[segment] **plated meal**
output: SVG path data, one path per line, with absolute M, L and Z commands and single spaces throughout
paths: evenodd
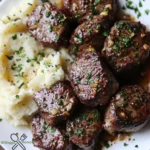
M 134 21 L 132 17 L 125 15 L 120 16 L 121 12 L 120 6 L 117 0 L 41 0 L 23 0 L 18 7 L 14 7 L 8 14 L 0 18 L 0 118 L 6 120 L 14 126 L 23 126 L 30 125 L 32 133 L 32 141 L 34 146 L 43 150 L 100 150 L 103 144 L 101 137 L 104 132 L 114 135 L 120 133 L 130 133 L 138 131 L 144 127 L 150 119 L 150 91 L 142 84 L 144 80 L 143 70 L 149 61 L 150 47 L 150 34 L 144 24 L 138 21 Z M 127 6 L 133 9 L 132 2 L 127 2 Z

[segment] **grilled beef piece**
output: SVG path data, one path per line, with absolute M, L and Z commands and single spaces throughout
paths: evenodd
M 38 115 L 37 115 L 33 118 L 31 126 L 32 128 L 33 139 L 32 141 L 34 145 L 35 146 L 40 148 L 44 150 L 65 150 L 68 144 L 68 142 L 64 135 L 65 135 L 65 133 L 64 131 L 59 129 L 60 128 L 50 126 L 47 124 L 46 124 L 45 120 L 44 120 Z
M 78 54 L 80 54 L 80 51 L 85 44 L 88 44 L 92 46 L 98 50 L 100 50 L 102 49 L 105 37 L 108 33 L 108 27 L 109 27 L 108 23 L 103 20 L 104 19 L 99 19 L 98 17 L 94 17 L 94 19 L 92 20 L 87 21 L 83 23 L 77 27 L 72 35 L 70 40 L 71 48 L 70 47 L 71 53 Z
M 95 108 L 84 108 L 78 112 L 71 120 L 67 121 L 67 133 L 69 137 L 69 140 L 80 147 L 81 148 L 85 150 L 93 150 L 98 136 L 100 132 L 102 129 L 102 125 L 100 117 L 100 115 L 99 111 Z
M 80 23 L 84 22 L 85 21 L 93 19 L 94 16 L 96 16 L 102 19 L 108 20 L 110 21 L 114 20 L 114 18 L 116 10 L 116 1 L 114 0 L 102 0 L 98 1 L 92 0 L 65 0 L 64 3 L 65 1 L 64 5 L 65 7 L 75 20 L 76 20 Z
M 115 72 L 119 75 L 123 77 L 129 76 L 133 74 L 134 74 L 141 64 L 142 64 L 147 60 L 149 56 L 150 46 L 149 47 L 150 42 L 147 39 L 146 27 L 139 22 L 121 21 L 119 21 L 113 26 L 109 35 L 106 39 L 104 45 L 104 47 L 102 51 L 103 56 L 104 56 L 109 64 Z
M 50 125 L 55 125 L 59 123 L 60 121 L 65 120 L 68 118 L 73 111 L 77 103 L 77 99 L 71 87 L 68 82 L 57 82 L 52 88 L 48 89 L 42 89 L 42 90 L 37 92 L 34 94 L 34 98 L 37 103 L 39 108 L 39 112 L 42 118 Z
M 127 86 L 123 87 L 119 93 L 113 98 L 106 112 L 105 117 L 105 122 L 104 126 L 105 130 L 112 134 L 112 133 L 117 132 L 133 132 L 137 131 L 143 127 L 146 124 L 150 117 L 150 94 L 141 87 L 138 86 L 138 85 L 135 85 L 131 86 Z
M 96 53 L 94 48 L 90 46 L 86 47 L 84 47 L 83 52 L 80 56 L 77 57 L 75 62 L 71 65 L 69 72 L 69 78 L 73 88 L 74 88 L 76 94 L 82 103 L 88 106 L 93 107 L 97 106 L 98 105 L 104 105 L 109 101 L 111 97 L 117 90 L 119 86 L 118 82 L 116 80 L 113 75 L 108 69 L 104 63 L 101 56 L 97 53 Z
M 57 8 L 50 3 L 43 3 L 39 5 L 38 5 L 29 17 L 27 22 L 27 26 L 32 35 L 45 46 L 50 46 L 56 48 L 57 48 L 63 45 L 67 44 L 68 38 L 69 29 L 69 25 L 68 20 L 64 13 L 63 13 Z

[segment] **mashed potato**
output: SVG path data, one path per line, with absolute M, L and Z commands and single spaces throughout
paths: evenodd
M 11 13 L 1 18 L 0 23 L 0 118 L 6 119 L 14 125 L 27 125 L 27 121 L 29 117 L 31 117 L 33 113 L 37 111 L 37 106 L 33 99 L 33 95 L 35 91 L 39 90 L 45 87 L 49 88 L 50 87 L 57 82 L 65 79 L 65 71 L 68 65 L 72 60 L 71 56 L 68 53 L 66 49 L 62 49 L 58 52 L 53 49 L 44 47 L 32 37 L 28 30 L 26 26 L 26 21 L 28 16 L 37 5 L 37 0 L 22 0 L 20 5 L 13 8 Z

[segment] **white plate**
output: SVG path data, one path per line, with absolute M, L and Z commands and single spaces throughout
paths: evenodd
M 15 144 L 16 143 L 12 141 L 11 136 L 12 134 L 16 134 L 16 132 L 19 139 L 24 133 L 26 135 L 26 139 L 22 142 L 25 147 L 26 150 L 38 150 L 37 148 L 33 147 L 31 140 L 32 140 L 32 135 L 30 130 L 29 127 L 14 127 L 9 124 L 6 121 L 2 120 L 4 121 L 0 122 L 0 143 L 4 148 L 6 150 L 10 150 L 14 149 L 12 148 Z M 130 142 L 128 139 L 127 139 L 123 141 L 118 141 L 114 143 L 113 144 L 109 149 L 110 150 L 137 150 L 135 149 L 142 150 L 150 150 L 150 123 L 148 123 L 143 129 L 136 133 L 132 134 Z M 140 21 L 147 26 L 147 27 L 150 31 L 150 11 L 148 16 L 144 11 L 150 8 L 150 1 L 148 0 L 141 0 L 141 1 L 143 5 L 143 7 L 139 7 L 139 2 L 140 0 L 132 0 L 134 4 L 134 6 L 138 6 L 142 15 L 140 18 L 136 18 L 137 16 L 137 14 L 132 10 L 126 9 L 125 11 L 130 14 L 138 20 Z M 2 0 L 4 1 L 0 2 L 0 17 L 7 13 L 11 8 L 14 3 L 17 3 L 21 1 L 19 0 Z M 125 5 L 126 1 L 127 0 L 120 0 L 120 5 L 123 6 Z M 22 149 L 19 145 L 18 147 L 17 145 L 16 150 L 22 150 Z M 138 145 L 138 148 L 134 146 Z M 126 146 L 123 145 L 126 143 Z M 108 148 L 104 148 L 105 150 Z

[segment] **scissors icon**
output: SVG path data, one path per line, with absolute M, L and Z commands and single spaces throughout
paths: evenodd
M 22 140 L 23 141 L 28 137 L 24 134 L 22 135 L 20 139 L 19 138 L 17 134 L 13 133 L 12 135 L 11 133 L 11 137 L 10 135 L 11 140 L 15 142 L 15 144 L 12 148 L 12 150 L 14 150 L 19 146 L 23 149 L 21 150 L 26 150 L 26 147 L 22 144 Z

